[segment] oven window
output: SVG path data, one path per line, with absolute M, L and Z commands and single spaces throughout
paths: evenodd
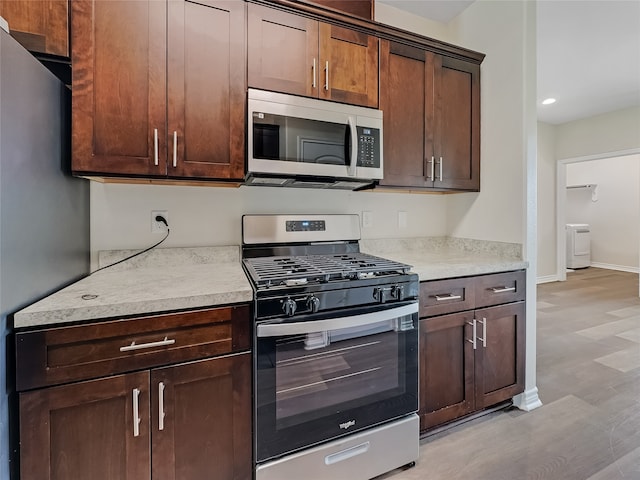
M 370 401 L 374 398 L 379 401 L 397 395 L 399 389 L 403 389 L 405 376 L 399 353 L 401 346 L 397 330 L 397 320 L 390 320 L 361 327 L 319 332 L 277 339 L 275 350 L 276 369 L 275 413 L 276 429 L 288 428 L 297 424 L 326 416 L 328 411 L 334 412 L 338 408 L 357 407 L 359 402 Z
M 253 157 L 257 159 L 263 159 L 310 163 L 338 165 L 345 165 L 345 143 L 348 149 L 347 125 L 264 113 L 254 114 L 253 123 Z

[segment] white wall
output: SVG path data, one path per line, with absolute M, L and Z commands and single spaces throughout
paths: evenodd
M 362 238 L 378 238 L 446 235 L 446 196 L 397 193 L 328 191 L 310 189 L 258 187 L 225 188 L 182 186 L 104 184 L 91 182 L 91 239 L 93 258 L 98 250 L 140 248 L 150 245 L 161 238 L 158 234 L 150 234 L 150 214 L 151 210 L 167 210 L 172 233 L 163 246 L 195 246 L 241 244 L 241 215 L 255 213 L 357 213 L 370 210 L 373 214 L 373 227 L 362 229 Z M 407 212 L 407 228 L 398 228 L 398 210 Z
M 562 124 L 557 126 L 556 141 L 556 159 L 565 159 L 640 148 L 640 107 L 634 107 Z
M 375 21 L 436 39 L 453 43 L 455 42 L 451 35 L 448 25 L 421 17 L 396 8 L 387 4 L 375 2 Z
M 537 164 L 538 186 L 538 228 L 537 232 L 538 244 L 538 256 L 537 263 L 539 280 L 556 280 L 556 254 L 556 168 L 555 145 L 555 126 L 538 121 L 538 153 Z
M 486 56 L 481 68 L 481 193 L 460 194 L 450 197 L 448 205 L 448 230 L 455 236 L 519 243 L 524 243 L 526 226 L 523 222 L 525 209 L 526 158 L 527 136 L 525 118 L 528 107 L 535 109 L 535 97 L 532 104 L 526 90 L 532 82 L 535 95 L 535 66 L 527 79 L 525 67 L 527 60 L 536 61 L 529 58 L 525 33 L 525 2 L 505 2 L 486 0 L 478 0 L 451 22 L 452 35 L 460 45 L 483 52 Z M 535 138 L 535 122 L 532 130 Z
M 640 154 L 575 163 L 567 165 L 567 185 L 597 184 L 597 201 L 593 203 L 590 191 L 585 189 L 567 189 L 566 219 L 567 223 L 588 223 L 591 227 L 591 252 L 592 264 L 637 272 L 640 265 L 638 247 L 640 240 Z

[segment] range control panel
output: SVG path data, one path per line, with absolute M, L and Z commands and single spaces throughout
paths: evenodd
M 326 225 L 324 220 L 287 220 L 286 223 L 286 232 L 293 232 L 322 231 L 326 231 Z

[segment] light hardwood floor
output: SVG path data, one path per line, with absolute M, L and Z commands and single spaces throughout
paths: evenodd
M 515 409 L 499 412 L 473 420 L 422 440 L 419 460 L 414 468 L 389 473 L 375 480 L 517 480 L 522 479 L 557 480 L 640 480 L 640 299 L 638 295 L 638 274 L 591 268 L 568 273 L 568 281 L 539 285 L 537 308 L 537 384 L 543 406 L 527 413 Z

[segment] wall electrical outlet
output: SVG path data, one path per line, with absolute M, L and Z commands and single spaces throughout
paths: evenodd
M 365 228 L 372 228 L 373 224 L 373 215 L 371 211 L 363 211 L 362 214 L 362 227 Z
M 166 220 L 167 224 L 169 223 L 168 210 L 156 210 L 151 212 L 151 233 L 166 233 L 168 228 L 164 223 L 160 221 L 156 221 L 156 216 L 162 216 Z
M 408 215 L 406 211 L 398 211 L 398 227 L 402 229 L 407 228 L 407 219 Z

